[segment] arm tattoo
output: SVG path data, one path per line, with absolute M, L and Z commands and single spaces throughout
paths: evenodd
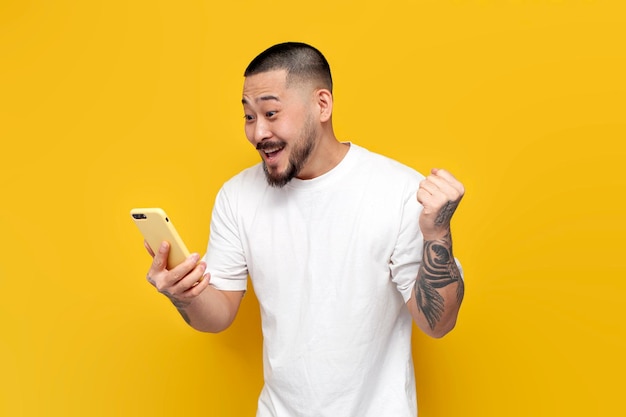
M 458 283 L 456 295 L 459 304 L 463 298 L 464 292 L 464 284 L 459 270 L 452 255 L 450 234 L 448 234 L 445 239 L 432 241 L 424 241 L 424 247 L 423 262 L 420 267 L 415 285 L 415 296 L 418 309 L 423 313 L 431 329 L 434 329 L 444 313 L 444 298 L 437 290 L 455 283 Z
M 178 311 L 181 316 L 188 325 L 191 325 L 191 321 L 186 311 L 185 310 L 181 308 L 177 308 Z
M 175 299 L 172 294 L 167 291 L 161 291 L 172 303 L 177 309 L 180 314 L 187 324 L 190 324 L 190 319 L 185 309 L 191 302 L 186 302 Z M 146 277 L 150 284 L 156 287 L 156 283 L 154 279 L 147 274 Z
M 190 324 L 190 319 L 185 309 L 188 305 L 189 307 L 190 302 L 187 302 L 175 299 L 171 294 L 164 290 L 163 294 L 171 301 L 187 324 Z
M 458 202 L 448 201 L 441 209 L 437 216 L 435 220 L 435 225 L 440 226 L 444 224 L 449 224 L 452 217 L 458 205 Z

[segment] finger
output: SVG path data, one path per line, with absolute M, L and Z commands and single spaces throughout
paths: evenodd
M 175 267 L 170 270 L 171 276 L 170 280 L 173 284 L 181 279 L 194 269 L 201 257 L 196 253 L 192 253 L 194 254 L 189 255 L 185 260 Z
M 420 190 L 417 194 L 417 199 L 420 204 L 422 204 L 423 208 L 422 214 L 424 215 L 435 214 L 450 200 L 446 195 L 440 192 L 436 192 L 432 194 L 424 190 Z
M 436 197 L 440 195 L 440 192 L 437 186 L 431 181 L 426 178 L 420 182 L 416 196 L 419 203 L 425 206 L 432 205 Z
M 159 272 L 166 270 L 167 263 L 167 259 L 169 254 L 169 242 L 163 241 L 159 247 L 158 250 L 153 259 L 149 274 L 154 277 Z
M 453 200 L 457 198 L 458 194 L 455 189 L 451 187 L 443 180 L 429 176 L 420 183 L 418 191 L 421 191 L 421 197 L 426 201 L 438 202 L 441 201 L 444 203 L 451 199 Z
M 462 185 L 452 177 L 450 178 L 458 184 L 453 184 L 447 179 L 440 176 L 432 175 L 427 177 L 424 184 L 431 185 L 430 191 L 431 190 L 433 194 L 443 194 L 449 200 L 455 201 L 459 199 L 460 196 L 462 196 Z
M 427 191 L 420 187 L 417 192 L 416 195 L 417 200 L 420 204 L 424 205 L 425 202 L 431 194 L 427 192 Z
M 150 272 L 149 271 L 146 275 L 146 278 L 149 283 L 155 287 L 157 286 L 155 279 L 150 276 Z
M 431 174 L 437 176 L 438 176 L 455 179 L 453 175 L 448 171 L 442 168 L 432 168 L 431 170 Z
M 205 290 L 209 286 L 210 282 L 210 273 L 205 273 L 207 274 L 202 275 L 199 280 L 194 283 L 184 294 L 184 296 L 190 298 L 195 297 Z
M 172 287 L 172 291 L 177 294 L 186 294 L 192 289 L 202 284 L 205 279 L 206 265 L 204 262 L 200 262 L 190 271 L 184 276 Z
M 456 190 L 462 195 L 464 194 L 464 188 L 462 184 L 448 171 L 444 169 L 433 168 L 431 171 L 433 178 L 439 178 L 444 180 L 448 184 Z
M 150 255 L 150 256 L 154 258 L 155 255 L 154 252 L 147 241 L 148 240 L 144 240 L 144 246 Z
M 427 178 L 420 182 L 419 186 L 419 190 L 421 190 L 428 194 L 432 195 L 440 193 L 438 187 L 436 183 Z

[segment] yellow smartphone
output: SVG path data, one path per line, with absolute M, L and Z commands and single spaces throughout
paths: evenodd
M 133 208 L 130 212 L 132 219 L 139 229 L 144 238 L 155 254 L 157 252 L 161 242 L 166 241 L 170 244 L 170 250 L 167 262 L 167 269 L 172 269 L 186 259 L 190 254 L 171 221 L 163 209 L 159 208 Z

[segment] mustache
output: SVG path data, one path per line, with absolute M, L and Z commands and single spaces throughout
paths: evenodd
M 282 141 L 273 141 L 271 142 L 265 141 L 263 142 L 259 142 L 256 147 L 257 150 L 264 150 L 278 147 L 282 147 L 281 148 L 286 146 L 286 142 Z

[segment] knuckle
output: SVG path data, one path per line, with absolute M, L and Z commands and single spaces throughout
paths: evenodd
M 162 281 L 156 281 L 154 284 L 154 285 L 159 292 L 163 293 L 167 292 L 168 286 Z
M 159 270 L 164 268 L 164 261 L 162 257 L 157 255 L 153 259 L 153 269 L 155 269 Z
M 190 298 L 196 297 L 204 290 L 205 286 L 206 285 L 202 282 L 199 282 L 198 284 L 194 286 L 189 290 L 189 294 Z

